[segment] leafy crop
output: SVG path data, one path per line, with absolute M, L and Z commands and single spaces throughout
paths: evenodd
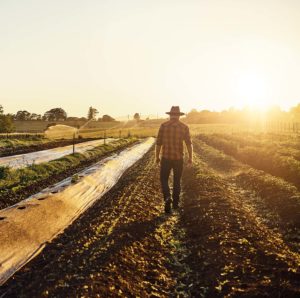
M 265 139 L 261 136 L 254 140 L 254 136 L 250 134 L 249 139 L 235 136 L 230 137 L 228 134 L 215 134 L 207 135 L 201 134 L 196 137 L 209 145 L 216 148 L 257 169 L 262 170 L 271 174 L 282 178 L 294 184 L 300 189 L 300 161 L 298 160 L 300 157 L 300 151 L 295 149 L 283 146 L 279 141 L 273 141 L 272 143 L 268 137 Z M 286 140 L 284 144 L 286 144 Z

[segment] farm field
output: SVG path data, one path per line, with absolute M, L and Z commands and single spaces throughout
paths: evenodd
M 126 137 L 130 136 L 141 137 L 147 137 L 156 136 L 159 128 L 160 124 L 168 120 L 166 119 L 157 119 L 155 120 L 149 120 L 120 122 L 119 124 L 111 127 L 101 127 L 101 126 L 92 128 L 86 127 L 84 129 L 80 129 L 79 135 L 83 138 L 103 138 L 104 136 L 109 137 Z M 277 130 L 272 128 L 267 128 L 262 124 L 253 124 L 244 122 L 246 123 L 232 124 L 223 123 L 209 124 L 191 124 L 187 123 L 190 128 L 190 132 L 192 135 L 205 134 L 209 133 L 210 134 L 216 133 L 227 134 L 237 133 L 238 134 L 250 133 L 261 132 L 259 133 L 269 132 L 275 134 Z M 289 138 L 292 135 L 297 135 L 296 131 L 288 130 L 279 134 L 283 137 Z
M 229 0 L 207 1 L 30 1 L 0 1 L 1 44 L 0 55 L 1 98 L 0 103 L 0 298 L 206 298 L 300 298 L 300 87 L 300 1 L 237 1 Z
M 80 131 L 75 139 L 75 143 L 79 143 L 100 138 L 121 138 L 136 137 L 140 138 L 149 137 L 156 137 L 160 124 L 167 120 L 163 119 L 156 120 L 149 120 L 138 122 L 134 121 L 122 122 L 118 124 L 113 124 L 118 127 L 106 126 L 104 122 L 102 127 L 90 128 L 86 127 Z M 64 146 L 70 145 L 74 142 L 70 137 L 70 133 L 67 134 L 64 139 L 57 138 L 57 139 L 46 138 L 43 133 L 38 135 L 32 134 L 9 134 L 8 138 L 4 134 L 0 139 L 0 156 L 7 156 L 19 154 L 22 154 Z M 190 126 L 192 135 L 196 135 L 202 132 L 217 133 L 238 131 L 248 128 L 235 125 L 223 124 L 191 124 Z M 35 121 L 30 121 L 25 125 L 33 125 Z M 62 134 L 60 138 L 64 137 Z
M 0 172 L 1 176 L 0 183 L 0 208 L 6 208 L 25 199 L 33 194 L 54 183 L 56 183 L 70 176 L 74 175 L 75 180 L 79 171 L 97 162 L 108 155 L 119 151 L 137 142 L 137 139 L 133 138 L 124 139 L 116 140 L 104 145 L 102 144 L 94 148 L 81 153 L 77 153 L 64 156 L 58 159 L 39 164 L 35 164 L 22 168 L 15 168 L 2 167 Z
M 112 142 L 117 139 L 108 138 L 110 139 L 102 140 L 104 139 L 83 142 L 75 145 L 76 146 L 70 145 L 69 146 L 57 147 L 52 149 L 37 151 L 30 153 L 24 154 L 5 157 L 0 158 L 0 166 L 4 166 L 13 168 L 17 168 L 29 166 L 34 164 L 38 164 L 60 158 L 66 155 L 73 154 L 73 146 L 74 148 L 74 153 L 82 153 L 88 150 L 90 150 L 100 145 Z
M 0 157 L 13 156 L 11 155 L 24 154 L 44 150 L 71 145 L 75 142 L 75 144 L 79 144 L 79 143 L 91 141 L 96 140 L 93 138 L 76 138 L 75 140 L 65 139 L 50 139 L 43 137 L 29 136 L 25 138 L 22 138 L 19 137 L 6 139 L 0 139 Z
M 197 138 L 214 147 L 257 169 L 265 171 L 273 175 L 278 176 L 295 185 L 299 190 L 300 186 L 300 138 L 298 135 L 294 135 L 257 134 L 249 133 L 247 134 L 235 134 L 231 135 L 227 134 L 201 134 L 197 136 Z
M 50 122 L 35 120 L 33 121 L 14 121 L 15 129 L 16 127 L 16 132 L 35 133 L 43 133 L 47 126 Z M 118 121 L 114 122 L 106 122 L 93 121 L 93 122 L 88 124 L 86 128 L 90 128 L 107 129 L 117 126 L 120 123 Z M 80 121 L 73 121 L 68 120 L 64 121 L 56 121 L 52 123 L 66 125 L 78 128 L 79 127 L 83 126 L 86 122 L 86 120 Z
M 96 138 L 103 137 L 105 133 L 110 137 L 123 137 L 129 134 L 142 137 L 155 136 L 161 123 L 168 119 L 151 119 L 138 121 L 133 120 L 120 122 L 104 122 L 94 121 L 87 123 L 83 121 L 59 121 L 54 124 L 70 126 L 76 128 L 81 127 L 78 134 L 83 138 Z M 221 124 L 189 124 L 192 134 L 196 134 L 205 132 L 216 133 L 249 131 L 257 128 L 250 125 L 244 124 L 243 125 L 237 124 Z M 40 121 L 15 121 L 16 131 L 20 133 L 39 134 L 43 134 L 50 122 Z
M 116 182 L 125 170 L 135 163 L 152 145 L 154 140 L 152 137 L 128 147 L 117 154 L 115 153 L 86 168 L 78 173 L 76 179 L 69 177 L 60 182 L 41 191 L 41 192 L 30 197 L 19 204 L 10 207 L 1 211 L 0 215 L 5 224 L 0 226 L 0 261 L 1 265 L 0 270 L 0 283 L 2 283 L 16 271 L 34 255 L 40 251 L 40 247 L 46 242 L 50 241 L 66 227 L 70 225 L 75 219 L 100 197 L 110 189 Z M 7 235 L 9 235 L 9 241 L 7 241 Z
M 84 129 L 79 132 L 82 137 L 97 138 L 106 136 L 107 137 L 125 137 L 129 136 L 142 137 L 140 138 L 153 136 L 154 137 L 157 135 L 160 124 L 168 120 L 166 119 L 160 119 L 156 120 L 147 120 L 139 122 L 133 121 L 125 122 L 116 127 L 107 129 L 101 129 L 97 128 L 89 129 Z M 191 135 L 197 135 L 203 133 L 240 133 L 256 131 L 256 127 L 251 125 L 243 124 L 231 124 L 222 123 L 218 124 L 189 124 L 190 130 Z M 260 131 L 263 129 L 261 127 Z
M 195 154 L 193 167 L 185 167 L 183 175 L 183 192 L 179 211 L 164 216 L 159 179 L 159 169 L 154 163 L 154 146 L 135 164 L 127 170 L 117 184 L 61 234 L 45 247 L 41 253 L 13 276 L 1 287 L 0 297 L 64 297 L 68 296 L 95 297 L 300 297 L 300 194 L 298 185 L 284 174 L 284 160 L 288 159 L 288 164 L 297 164 L 298 140 L 296 136 L 247 133 L 247 135 L 217 132 L 212 129 L 209 133 L 193 136 Z M 270 169 L 271 161 L 266 158 L 273 158 L 272 163 L 283 166 L 275 171 Z

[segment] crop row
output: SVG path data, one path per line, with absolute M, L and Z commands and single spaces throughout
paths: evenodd
M 189 169 L 184 177 L 185 192 L 184 211 L 188 210 L 184 218 L 187 234 L 192 239 L 188 245 L 191 252 L 189 257 L 193 262 L 190 268 L 197 274 L 197 268 L 201 268 L 201 275 L 197 278 L 201 280 L 201 286 L 196 287 L 204 292 L 194 296 L 225 297 L 251 297 L 266 296 L 261 293 L 270 293 L 270 289 L 267 283 L 260 283 L 262 279 L 268 276 L 274 292 L 285 291 L 285 282 L 291 283 L 296 282 L 297 274 L 292 277 L 288 273 L 298 272 L 299 260 L 298 255 L 288 248 L 280 233 L 275 233 L 265 225 L 261 223 L 261 217 L 258 217 L 255 209 L 244 203 L 245 197 L 238 192 L 231 185 L 226 176 L 223 177 L 213 170 L 206 160 L 208 157 L 212 162 L 214 157 L 223 163 L 224 170 L 228 165 L 232 169 L 237 167 L 239 163 L 232 158 L 224 156 L 218 151 L 195 141 L 195 164 L 193 168 Z M 280 185 L 275 183 L 273 187 L 283 189 Z M 283 282 L 282 276 L 290 276 Z M 273 289 L 276 284 L 280 285 L 279 289 Z M 265 186 L 266 181 L 258 179 Z M 212 276 L 211 268 L 215 268 Z M 197 282 L 192 279 L 193 285 Z M 231 158 L 232 164 L 228 164 Z M 265 287 L 264 291 L 259 291 Z
M 31 165 L 25 168 L 15 169 L 7 167 L 0 167 L 0 209 L 6 207 L 23 199 L 24 199 L 24 195 L 30 195 L 27 191 L 31 186 L 36 185 L 42 182 L 47 182 L 41 184 L 48 187 L 47 183 L 53 183 L 53 177 L 57 177 L 59 179 L 65 178 L 72 174 L 76 173 L 81 167 L 85 167 L 90 165 L 109 153 L 119 150 L 137 141 L 135 138 L 129 138 L 127 139 L 120 139 L 107 144 L 96 147 L 83 153 L 77 153 L 65 156 L 61 158 L 44 163 Z
M 203 160 L 209 164 L 214 168 L 216 168 L 228 173 L 233 170 L 236 174 L 234 176 L 237 183 L 242 187 L 251 191 L 254 191 L 267 205 L 272 211 L 278 213 L 278 214 L 282 220 L 282 224 L 296 227 L 300 227 L 300 194 L 296 187 L 287 182 L 282 179 L 266 173 L 266 172 L 252 168 L 243 164 L 242 164 L 232 157 L 227 155 L 220 151 L 207 145 L 203 142 L 199 140 L 195 140 L 194 144 L 195 150 Z
M 225 133 L 216 133 L 211 135 L 219 139 L 223 139 L 232 144 L 237 148 L 252 147 L 264 148 L 273 152 L 279 153 L 285 156 L 290 156 L 300 161 L 300 138 L 296 135 L 286 135 L 270 133 L 235 133 L 231 134 Z
M 51 149 L 71 145 L 75 142 L 75 144 L 95 140 L 94 138 L 78 138 L 74 140 L 69 139 L 65 139 L 53 140 L 45 138 L 39 139 L 29 139 L 25 140 L 15 139 L 10 139 L 0 140 L 0 157 L 28 153 L 37 151 Z
M 287 148 L 284 152 L 277 146 L 271 143 L 263 146 L 252 145 L 246 144 L 242 144 L 233 137 L 231 140 L 228 135 L 214 134 L 209 135 L 207 134 L 202 134 L 197 136 L 197 139 L 204 141 L 207 144 L 224 152 L 224 153 L 232 156 L 238 160 L 243 162 L 257 169 L 262 170 L 275 176 L 280 177 L 292 183 L 300 190 L 300 161 L 295 158 L 291 152 L 289 153 Z

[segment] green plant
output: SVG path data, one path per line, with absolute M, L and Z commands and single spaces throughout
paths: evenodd
M 125 147 L 136 142 L 136 138 L 131 138 L 127 139 L 122 139 L 114 141 L 106 145 L 99 146 L 83 153 L 70 154 L 59 159 L 44 163 L 31 165 L 25 168 L 17 169 L 2 169 L 3 176 L 4 178 L 0 180 L 0 208 L 8 207 L 11 203 L 7 197 L 12 197 L 15 202 L 23 198 L 22 190 L 27 188 L 30 186 L 35 185 L 50 178 L 50 182 L 53 182 L 52 177 L 55 175 L 68 175 L 69 171 L 74 171 L 79 167 L 96 161 L 106 154 Z M 72 178 L 72 183 L 76 183 L 78 175 L 75 174 Z
M 0 179 L 4 179 L 8 177 L 9 171 L 9 167 L 6 167 L 0 166 Z
M 75 183 L 78 182 L 79 178 L 79 176 L 80 175 L 76 174 L 74 175 L 73 175 L 71 179 L 71 183 Z

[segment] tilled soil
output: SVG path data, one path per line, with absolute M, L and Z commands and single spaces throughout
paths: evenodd
M 257 219 L 262 222 L 270 229 L 276 233 L 278 232 L 290 249 L 298 253 L 300 250 L 300 193 L 294 186 L 280 178 L 264 172 L 260 170 L 256 170 L 247 165 L 240 162 L 216 149 L 195 140 L 194 144 L 201 157 L 215 174 L 221 177 L 226 183 L 226 187 L 236 194 L 237 197 L 240 197 L 243 207 L 248 209 Z
M 41 254 L 17 273 L 2 287 L 1 292 L 6 297 L 39 297 L 43 296 L 60 297 L 114 297 L 118 296 L 123 297 L 167 297 L 173 292 L 177 291 L 175 274 L 182 273 L 185 269 L 176 263 L 177 257 L 184 252 L 184 248 L 180 248 L 179 241 L 173 236 L 173 232 L 177 230 L 177 216 L 165 216 L 162 211 L 162 202 L 158 177 L 158 169 L 153 163 L 153 149 L 143 157 L 143 159 L 127 171 L 119 183 L 82 216 L 59 237 L 47 246 Z
M 117 185 L 51 243 L 47 245 L 43 252 L 23 268 L 1 287 L 0 297 L 198 297 L 300 297 L 300 287 L 299 254 L 290 251 L 278 233 L 268 228 L 243 202 L 242 195 L 229 187 L 228 182 L 214 172 L 196 156 L 193 168 L 185 168 L 183 176 L 183 186 L 182 207 L 180 211 L 167 216 L 163 214 L 163 205 L 158 176 L 160 172 L 153 162 L 153 148 L 137 163 L 126 172 Z
M 190 248 L 191 252 L 186 261 L 195 274 L 191 275 L 192 289 L 192 297 L 300 297 L 300 255 L 290 250 L 283 240 L 282 235 L 268 228 L 245 202 L 243 196 L 238 192 L 226 181 L 204 163 L 196 158 L 196 165 L 185 173 L 184 178 L 185 187 L 184 202 L 184 210 L 182 216 L 182 224 L 186 230 L 186 245 Z

